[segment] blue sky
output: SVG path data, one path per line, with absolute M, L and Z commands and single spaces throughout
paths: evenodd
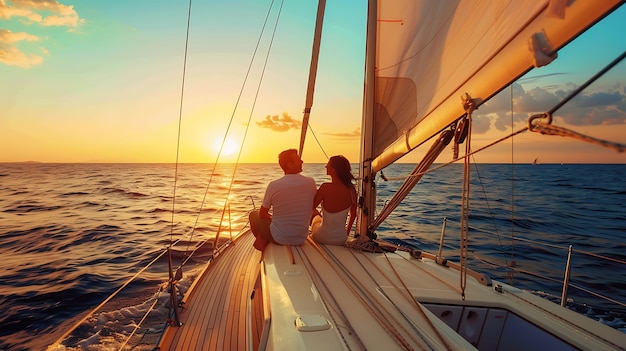
M 286 1 L 281 10 L 281 19 L 272 38 L 273 24 L 279 9 L 272 10 L 257 61 L 249 73 L 249 83 L 233 113 L 243 80 L 271 1 L 193 2 L 179 146 L 178 130 L 188 2 L 175 1 L 23 0 L 0 0 L 0 149 L 0 161 L 85 162 L 175 162 L 178 147 L 181 162 L 212 162 L 226 129 L 230 128 L 233 143 L 237 145 L 249 125 L 242 157 L 243 162 L 275 162 L 279 150 L 297 146 L 299 132 L 293 128 L 302 119 L 316 5 L 315 1 Z M 327 154 L 343 154 L 355 162 L 358 158 L 358 135 L 360 124 L 366 3 L 351 0 L 328 3 L 311 125 Z M 514 86 L 516 130 L 526 117 L 524 105 L 531 101 L 549 109 L 564 93 L 578 85 L 626 49 L 626 9 L 621 8 L 599 26 L 559 52 L 558 62 L 530 73 Z M 583 94 L 578 102 L 569 105 L 557 119 L 563 126 L 600 138 L 626 144 L 626 62 L 622 64 Z M 524 135 L 516 139 L 515 162 L 529 162 L 536 157 L 545 162 L 591 162 L 626 163 L 626 156 L 600 147 L 558 137 Z M 473 144 L 476 148 L 511 131 L 509 90 L 480 109 L 475 121 Z M 510 143 L 476 156 L 478 162 L 511 162 Z M 306 162 L 325 162 L 324 153 L 310 136 L 305 157 Z M 273 47 L 268 62 L 264 63 L 267 45 L 273 38 Z M 257 81 L 262 71 L 265 78 L 257 93 Z M 419 153 L 403 160 L 419 160 Z

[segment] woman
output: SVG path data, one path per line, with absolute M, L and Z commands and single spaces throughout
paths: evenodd
M 326 166 L 326 174 L 331 177 L 331 182 L 324 182 L 317 191 L 314 199 L 313 208 L 313 216 L 311 227 L 311 234 L 314 240 L 322 244 L 342 245 L 346 242 L 354 222 L 356 214 L 357 196 L 355 187 L 353 183 L 355 179 L 351 172 L 350 163 L 344 156 L 339 155 L 331 157 Z M 321 204 L 322 210 L 322 215 L 317 211 L 317 207 Z M 346 226 L 346 220 L 349 214 L 348 224 Z

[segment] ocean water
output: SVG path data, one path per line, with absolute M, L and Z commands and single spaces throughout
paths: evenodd
M 247 211 L 259 206 L 266 183 L 282 174 L 276 164 L 221 165 L 185 164 L 177 166 L 170 164 L 21 164 L 0 164 L 0 254 L 3 268 L 0 272 L 0 350 L 43 350 L 122 286 L 123 290 L 97 312 L 74 338 L 80 349 L 119 349 L 118 335 L 136 333 L 135 343 L 151 350 L 166 320 L 167 300 L 168 258 L 163 254 L 173 241 L 174 266 L 186 261 L 181 287 L 185 290 L 210 257 L 213 239 L 219 230 L 221 239 L 237 234 L 247 226 Z M 626 333 L 626 165 L 505 165 L 484 164 L 472 166 L 471 180 L 469 262 L 472 268 L 559 303 L 569 245 L 573 250 L 568 306 Z M 444 257 L 458 259 L 458 240 L 463 166 L 455 164 L 425 175 L 408 197 L 377 231 L 380 236 L 436 254 L 445 217 Z M 398 164 L 383 171 L 388 181 L 378 179 L 378 204 L 383 205 L 414 165 Z M 318 184 L 327 180 L 323 164 L 304 164 L 304 173 L 315 178 Z M 150 320 L 136 328 L 143 314 L 153 310 Z M 516 270 L 506 269 L 514 261 Z

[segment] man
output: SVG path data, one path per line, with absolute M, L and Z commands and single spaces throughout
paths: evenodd
M 301 175 L 303 162 L 295 149 L 288 149 L 279 154 L 279 164 L 284 172 L 284 176 L 269 183 L 264 196 L 260 210 L 255 210 L 250 213 L 249 217 L 251 229 L 256 238 L 254 245 L 256 249 L 263 251 L 268 242 L 284 245 L 301 245 L 307 238 L 313 200 L 316 192 L 315 179 Z M 269 213 L 271 207 L 273 214 Z

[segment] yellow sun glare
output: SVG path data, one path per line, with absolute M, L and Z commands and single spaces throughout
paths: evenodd
M 228 136 L 225 140 L 221 139 L 216 139 L 214 143 L 214 149 L 217 154 L 219 152 L 221 147 L 221 155 L 223 156 L 227 156 L 234 155 L 239 149 L 239 145 L 237 141 L 229 137 Z M 223 145 L 222 147 L 222 143 L 223 141 Z

